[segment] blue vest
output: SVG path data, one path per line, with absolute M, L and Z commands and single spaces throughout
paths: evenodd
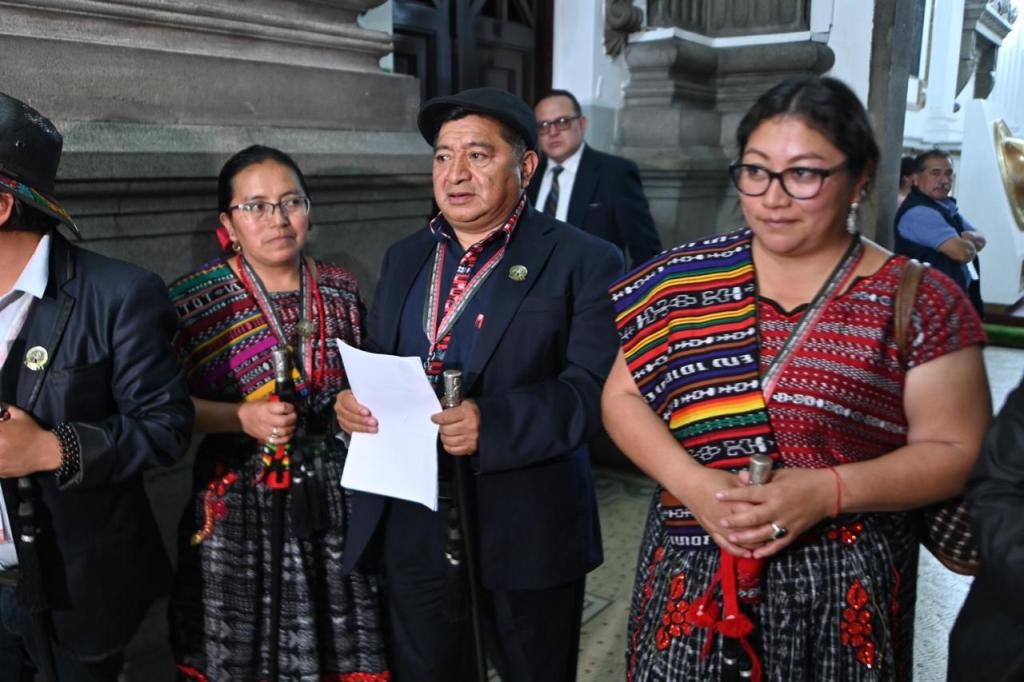
M 937 250 L 909 240 L 902 236 L 898 228 L 900 220 L 912 207 L 923 206 L 935 210 L 956 232 L 959 237 L 965 230 L 961 215 L 950 212 L 945 206 L 924 194 L 914 186 L 897 211 L 894 222 L 894 247 L 895 252 L 928 264 L 949 277 L 961 287 L 968 295 L 979 316 L 983 315 L 983 305 L 980 294 L 980 280 L 971 280 L 964 270 L 964 266 Z M 980 276 L 980 263 L 976 257 L 972 263 Z

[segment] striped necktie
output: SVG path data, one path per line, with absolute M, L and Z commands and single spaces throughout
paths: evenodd
M 558 205 L 559 193 L 559 176 L 564 169 L 561 165 L 557 165 L 552 168 L 552 180 L 550 189 L 544 204 L 543 212 L 553 217 L 556 215 Z

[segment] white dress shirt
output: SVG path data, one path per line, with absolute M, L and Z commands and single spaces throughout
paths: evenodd
M 579 148 L 569 157 L 559 164 L 548 158 L 547 165 L 538 193 L 538 199 L 535 208 L 542 211 L 552 184 L 553 168 L 557 165 L 564 169 L 558 177 L 559 186 L 559 196 L 554 218 L 566 222 L 571 195 L 583 150 L 585 145 L 581 144 Z
M 26 320 L 32 303 L 43 296 L 48 282 L 50 237 L 46 234 L 40 241 L 33 254 L 10 291 L 0 294 L 0 368 L 2 368 L 12 347 Z M 15 546 L 13 540 L 13 531 L 10 521 L 6 503 L 0 493 L 0 522 L 2 522 L 3 541 L 0 545 L 0 568 L 9 569 L 17 566 L 18 562 Z

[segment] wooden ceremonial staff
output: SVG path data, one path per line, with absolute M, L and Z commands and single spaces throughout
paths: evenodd
M 463 544 L 470 601 L 470 610 L 474 641 L 477 676 L 478 682 L 487 682 L 487 669 L 480 610 L 480 597 L 481 587 L 478 569 L 477 550 L 473 533 L 473 518 L 475 518 L 469 483 L 471 474 L 467 456 L 455 456 L 454 462 L 456 485 L 456 504 Z M 462 374 L 460 370 L 448 369 L 443 371 L 444 391 L 444 408 L 452 408 L 459 406 L 462 400 Z

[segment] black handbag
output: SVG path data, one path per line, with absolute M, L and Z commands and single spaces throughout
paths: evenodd
M 972 576 L 977 574 L 980 563 L 980 554 L 972 529 L 966 504 L 962 495 L 924 507 L 917 511 L 920 542 L 949 570 L 962 575 Z M 894 303 L 894 335 L 901 360 L 905 363 L 909 354 L 908 339 L 912 312 L 918 288 L 925 266 L 911 258 L 904 267 Z

